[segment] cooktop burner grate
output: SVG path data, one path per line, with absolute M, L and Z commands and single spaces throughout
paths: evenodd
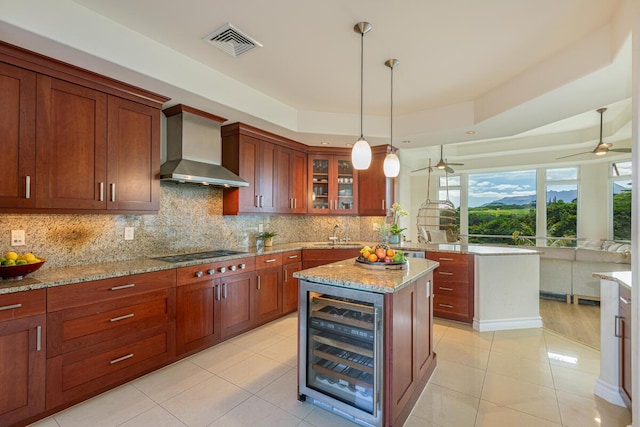
M 209 251 L 193 253 L 181 254 L 167 256 L 157 257 L 151 258 L 158 260 L 168 262 L 181 262 L 198 260 L 223 257 L 231 255 L 246 254 L 247 252 L 238 251 L 230 250 L 212 250 L 214 251 Z

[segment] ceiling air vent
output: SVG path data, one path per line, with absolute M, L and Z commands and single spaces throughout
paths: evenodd
M 203 38 L 208 41 L 208 42 L 235 57 L 240 55 L 256 47 L 263 47 L 260 43 L 253 39 L 249 36 L 233 26 L 231 23 L 227 23 L 210 34 Z

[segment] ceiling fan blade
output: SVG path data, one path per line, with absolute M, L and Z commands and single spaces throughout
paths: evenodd
M 446 166 L 445 167 L 445 171 L 450 174 L 455 173 L 454 169 L 453 169 L 448 165 Z
M 556 160 L 558 160 L 562 159 L 576 156 L 586 154 L 590 154 L 594 153 L 591 151 L 587 151 L 589 152 L 583 152 L 569 155 L 556 158 Z
M 632 149 L 630 148 L 621 148 L 617 149 L 610 149 L 607 151 L 616 152 L 631 153 L 632 151 Z
M 461 163 L 453 163 L 447 162 L 447 165 L 452 166 L 450 165 L 457 166 L 461 166 L 465 164 Z
M 413 172 L 411 173 L 421 171 L 431 168 L 429 167 L 425 167 L 415 170 L 410 171 Z

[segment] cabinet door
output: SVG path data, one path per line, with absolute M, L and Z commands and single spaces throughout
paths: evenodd
M 258 166 L 258 186 L 259 192 L 258 196 L 259 212 L 271 213 L 277 211 L 277 169 L 276 148 L 274 144 L 260 141 L 259 150 L 259 156 L 256 162 Z
M 35 152 L 36 74 L 26 70 L 0 62 L 0 135 L 2 135 L 2 154 L 0 158 L 0 170 L 2 170 L 2 179 L 0 179 L 0 207 L 30 208 L 35 206 L 34 199 L 31 190 L 35 184 Z
M 36 208 L 85 209 L 106 209 L 107 119 L 107 94 L 46 76 L 38 75 L 37 80 L 36 162 L 38 166 L 36 172 Z
M 300 214 L 305 214 L 307 210 L 307 154 L 293 149 L 291 172 L 291 196 L 293 199 L 293 213 Z
M 108 166 L 107 170 L 108 198 L 107 208 L 117 210 L 148 211 L 157 211 L 159 207 L 160 111 L 156 109 L 127 100 L 111 96 L 108 99 Z
M 253 327 L 255 322 L 255 312 L 254 308 L 255 304 L 255 272 L 250 272 L 221 279 L 221 290 L 222 294 L 221 309 L 221 324 L 222 328 L 221 333 L 224 338 L 241 333 Z
M 629 407 L 631 407 L 632 397 L 632 337 L 631 318 L 632 314 L 631 305 L 631 290 L 620 285 L 619 287 L 620 299 L 619 305 L 620 325 L 620 342 L 619 355 L 620 359 L 619 364 L 619 378 L 621 393 L 623 399 Z
M 283 147 L 277 147 L 277 209 L 278 213 L 306 213 L 306 183 L 307 179 L 306 160 L 307 156 L 305 153 Z
M 7 426 L 44 411 L 45 407 L 45 364 L 46 360 L 44 339 L 46 335 L 45 330 L 45 315 L 38 315 L 9 321 L 0 322 L 0 382 L 0 425 Z
M 392 192 L 393 190 L 393 178 L 388 178 L 384 175 L 383 166 L 386 153 L 374 153 L 372 156 L 372 162 L 368 169 L 358 171 L 358 182 L 364 191 L 358 191 L 358 206 L 359 214 L 365 216 L 387 216 L 393 202 Z
M 283 301 L 282 308 L 283 314 L 285 314 L 296 311 L 298 307 L 298 297 L 299 279 L 293 277 L 293 273 L 302 270 L 302 262 L 296 262 L 294 263 L 288 263 L 282 266 L 283 274 Z
M 418 372 L 417 377 L 421 379 L 429 369 L 432 356 L 432 308 L 433 300 L 432 296 L 433 274 L 431 273 L 416 280 L 416 322 L 415 326 L 416 344 L 415 364 Z
M 350 157 L 346 156 L 335 156 L 333 163 L 333 188 L 335 188 L 333 195 L 330 201 L 330 206 L 335 214 L 357 214 L 358 186 L 358 175 L 352 165 Z M 365 191 L 369 191 L 368 186 Z
M 177 287 L 177 355 L 205 348 L 218 342 L 221 337 L 221 323 L 220 312 L 221 290 L 219 279 L 215 279 Z
M 308 163 L 308 193 L 309 197 L 308 208 L 308 213 L 319 214 L 330 214 L 330 197 L 332 197 L 329 172 L 331 159 L 329 156 L 325 157 L 316 155 L 310 155 Z
M 238 147 L 239 175 L 250 184 L 250 186 L 231 190 L 239 192 L 239 212 L 249 213 L 254 212 L 259 212 L 259 171 L 257 161 L 259 154 L 260 141 L 258 139 L 246 136 L 241 136 L 238 143 Z
M 282 314 L 282 283 L 281 279 L 282 271 L 281 266 L 269 268 L 256 271 L 256 319 L 258 324 L 262 324 L 270 321 L 278 317 Z

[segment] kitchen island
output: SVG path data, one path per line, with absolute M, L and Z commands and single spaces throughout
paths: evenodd
M 373 270 L 358 264 L 352 259 L 299 271 L 293 275 L 300 280 L 299 307 L 299 349 L 298 358 L 299 380 L 298 391 L 300 400 L 306 400 L 359 424 L 377 426 L 401 426 L 407 418 L 436 366 L 436 355 L 433 351 L 432 334 L 432 285 L 433 271 L 439 263 L 424 259 L 409 259 L 407 270 Z

